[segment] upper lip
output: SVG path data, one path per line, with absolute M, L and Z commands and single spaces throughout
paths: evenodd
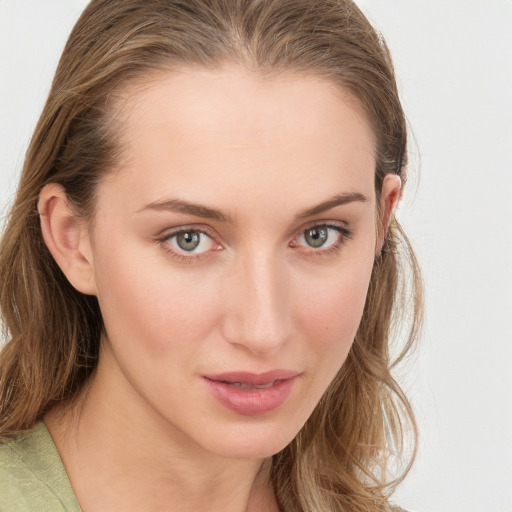
M 241 383 L 255 386 L 267 384 L 275 381 L 288 379 L 296 377 L 301 374 L 300 372 L 289 370 L 277 369 L 258 374 L 254 373 L 238 371 L 222 373 L 213 375 L 204 375 L 205 378 L 209 380 L 231 383 Z

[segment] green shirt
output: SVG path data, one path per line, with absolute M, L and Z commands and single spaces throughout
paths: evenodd
M 0 512 L 82 512 L 74 494 L 61 459 L 52 438 L 45 425 L 41 422 L 28 431 L 13 439 L 0 439 Z

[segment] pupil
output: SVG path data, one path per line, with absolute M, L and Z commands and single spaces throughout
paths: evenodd
M 199 233 L 195 232 L 185 232 L 177 235 L 177 243 L 180 248 L 186 251 L 191 251 L 198 247 L 200 241 L 200 237 Z
M 327 240 L 327 230 L 324 226 L 320 228 L 313 228 L 306 231 L 305 235 L 305 239 L 308 244 L 312 247 L 321 247 Z

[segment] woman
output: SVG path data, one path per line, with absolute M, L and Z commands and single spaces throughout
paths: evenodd
M 79 19 L 66 45 L 45 107 L 30 146 L 18 191 L 0 247 L 1 312 L 10 338 L 0 357 L 1 505 L 7 510 L 95 510 L 328 511 L 391 510 L 387 499 L 401 478 L 388 469 L 401 453 L 404 434 L 415 429 L 410 405 L 391 375 L 392 325 L 405 329 L 399 313 L 413 318 L 403 355 L 416 336 L 420 307 L 419 279 L 414 256 L 393 214 L 406 180 L 406 124 L 397 93 L 391 61 L 383 41 L 353 3 L 343 0 L 218 0 L 212 1 L 130 0 L 93 0 Z M 412 278 L 400 264 L 400 259 L 413 270 Z

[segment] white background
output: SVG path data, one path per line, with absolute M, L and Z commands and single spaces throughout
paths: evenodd
M 416 248 L 423 268 L 426 287 L 426 322 L 421 347 L 405 378 L 416 408 L 421 429 L 421 442 L 417 465 L 397 493 L 396 502 L 418 512 L 512 512 L 512 2 L 508 0 L 358 0 L 362 8 L 384 34 L 394 56 L 403 103 L 414 134 L 411 163 L 416 178 L 411 179 L 399 215 Z M 61 50 L 72 25 L 86 0 L 0 0 L 0 208 L 4 211 L 13 193 L 27 143 L 43 104 Z

